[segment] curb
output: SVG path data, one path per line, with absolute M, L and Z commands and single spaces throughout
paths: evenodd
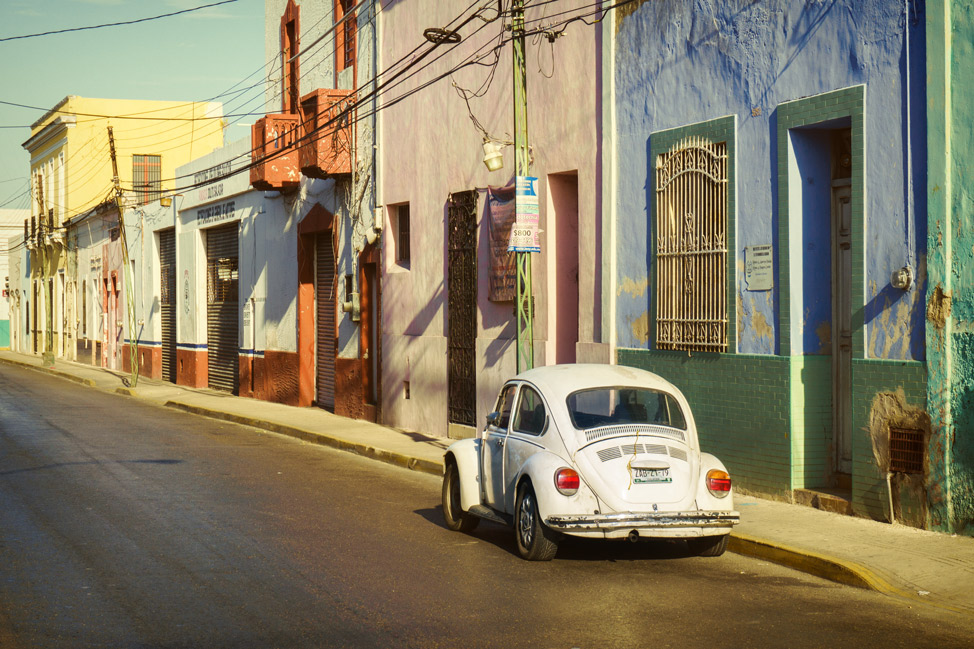
M 745 556 L 761 559 L 781 565 L 837 583 L 870 590 L 886 595 L 905 599 L 921 606 L 968 615 L 971 610 L 931 600 L 920 596 L 915 592 L 895 586 L 868 568 L 860 564 L 823 555 L 813 552 L 799 549 L 742 534 L 732 533 L 729 539 L 728 551 Z
M 93 380 L 76 376 L 72 374 L 58 370 L 53 367 L 47 367 L 5 358 L 0 358 L 0 362 L 10 365 L 43 372 L 90 387 L 96 387 L 96 383 Z
M 728 550 L 737 554 L 765 560 L 825 579 L 846 585 L 886 593 L 905 594 L 862 565 L 779 544 L 742 534 L 732 533 L 729 539 Z
M 170 400 L 164 405 L 189 413 L 257 428 L 292 437 L 311 443 L 326 446 L 397 466 L 441 477 L 443 473 L 443 463 L 414 457 L 405 454 L 379 449 L 364 443 L 355 442 L 269 421 L 256 419 Z

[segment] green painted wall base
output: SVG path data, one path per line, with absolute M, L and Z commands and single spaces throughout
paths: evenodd
M 832 477 L 831 357 L 685 353 L 622 349 L 617 352 L 617 363 L 653 371 L 680 387 L 692 407 L 703 449 L 716 455 L 725 463 L 739 486 L 753 492 L 790 500 L 794 489 L 828 488 Z M 878 403 L 903 403 L 905 411 L 922 412 L 926 406 L 926 366 L 922 362 L 863 360 L 853 361 L 853 433 L 852 504 L 855 514 L 890 521 L 890 490 L 887 486 L 887 459 L 878 459 L 870 426 L 883 431 L 882 445 L 886 443 L 888 412 L 876 407 L 877 395 L 884 395 Z M 895 500 L 918 526 L 927 526 L 917 504 L 919 497 L 916 487 L 898 485 Z

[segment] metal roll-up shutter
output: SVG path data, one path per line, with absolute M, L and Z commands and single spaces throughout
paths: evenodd
M 176 275 L 175 262 L 175 233 L 173 229 L 160 232 L 160 308 L 161 330 L 161 365 L 163 381 L 176 382 L 176 295 L 175 279 Z
M 239 315 L 238 294 L 238 227 L 235 223 L 211 229 L 206 231 L 207 271 L 207 335 L 209 387 L 234 393 L 238 392 L 239 337 L 238 322 Z
M 336 332 L 335 263 L 332 236 L 332 230 L 317 234 L 316 243 L 316 296 L 317 314 L 316 337 L 316 400 L 319 407 L 334 410 L 335 400 L 335 348 Z

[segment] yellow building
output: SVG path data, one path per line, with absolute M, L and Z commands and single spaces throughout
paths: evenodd
M 26 292 L 26 351 L 41 353 L 51 362 L 55 356 L 75 359 L 74 305 L 76 269 L 70 267 L 70 243 L 65 235 L 64 224 L 74 217 L 89 213 L 114 201 L 114 178 L 109 132 L 111 126 L 120 186 L 127 206 L 146 204 L 187 182 L 174 177 L 176 168 L 223 145 L 224 122 L 220 103 L 101 99 L 67 96 L 31 126 L 31 136 L 22 146 L 31 155 L 31 216 L 26 228 L 30 252 L 31 285 Z M 117 221 L 117 210 L 110 212 Z

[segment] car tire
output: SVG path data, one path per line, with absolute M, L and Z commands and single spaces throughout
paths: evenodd
M 530 484 L 526 483 L 518 490 L 514 519 L 515 535 L 518 551 L 521 557 L 530 561 L 547 561 L 553 559 L 557 551 L 559 538 L 556 532 L 545 526 L 541 519 L 537 503 L 537 498 Z
M 445 468 L 442 490 L 442 503 L 443 513 L 446 525 L 450 530 L 467 533 L 473 531 L 479 523 L 480 518 L 464 512 L 461 508 L 459 472 L 456 463 L 452 461 L 448 461 Z
M 729 535 L 725 535 L 700 537 L 687 539 L 688 546 L 692 554 L 703 557 L 714 557 L 721 556 L 726 550 L 728 543 Z

